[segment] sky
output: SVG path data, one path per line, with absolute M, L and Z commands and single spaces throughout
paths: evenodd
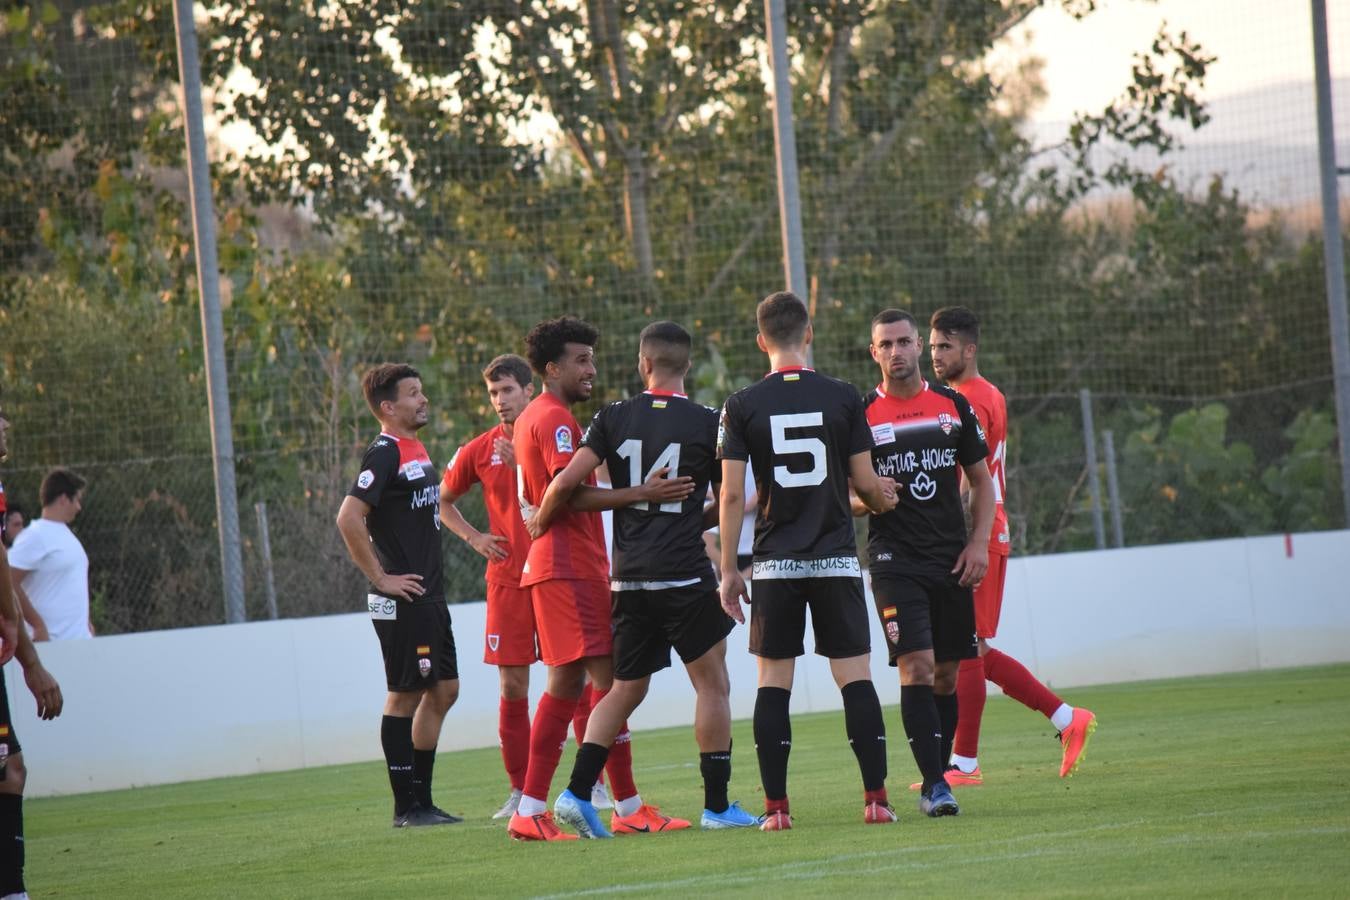
M 1312 56 L 1311 0 L 1099 0 L 1101 8 L 1079 22 L 1073 19 L 1054 2 L 1034 13 L 1009 39 L 1013 46 L 1027 46 L 1046 63 L 1043 74 L 1050 96 L 1034 116 L 1040 122 L 1066 122 L 1076 111 L 1101 109 L 1128 82 L 1132 53 L 1147 47 L 1164 20 L 1175 30 L 1185 30 L 1218 59 L 1206 81 L 1205 95 L 1212 100 L 1280 82 L 1313 81 Z M 1327 0 L 1332 76 L 1350 76 L 1350 1 Z M 1350 114 L 1350 97 L 1336 97 L 1338 119 Z

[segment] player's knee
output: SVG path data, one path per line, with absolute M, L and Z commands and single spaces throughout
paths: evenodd
M 529 670 L 525 667 L 501 668 L 501 694 L 503 699 L 510 700 L 520 700 L 528 697 L 529 683 Z
M 459 697 L 460 691 L 460 683 L 458 679 L 440 682 L 434 694 L 441 711 L 447 711 L 452 707 Z
M 407 718 L 414 714 L 421 700 L 421 693 L 414 691 L 388 691 L 384 710 L 384 714 L 388 716 Z

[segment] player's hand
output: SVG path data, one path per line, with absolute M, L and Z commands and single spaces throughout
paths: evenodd
M 0 665 L 3 665 L 13 658 L 18 646 L 18 630 L 19 624 L 10 620 L 6 617 L 0 616 Z
M 489 561 L 500 561 L 505 559 L 510 555 L 507 546 L 508 538 L 498 535 L 479 532 L 475 536 L 470 538 L 468 542 L 473 549 Z
M 493 443 L 493 450 L 500 458 L 503 464 L 508 466 L 514 469 L 515 464 L 514 449 L 513 442 L 503 437 L 497 437 Z
M 668 466 L 655 471 L 651 475 L 639 488 L 640 494 L 645 501 L 659 503 L 684 501 L 693 491 L 694 487 L 693 478 L 686 476 L 668 477 L 671 470 Z
M 59 716 L 63 707 L 63 699 L 59 685 L 51 674 L 39 663 L 34 663 L 24 671 L 25 680 L 37 703 L 37 715 L 44 720 L 50 720 Z
M 422 576 L 415 574 L 392 575 L 387 573 L 376 580 L 374 586 L 379 594 L 388 597 L 411 601 L 425 593 L 425 589 L 422 585 Z
M 968 543 L 959 556 L 951 573 L 957 575 L 960 585 L 964 587 L 974 587 L 982 580 L 988 567 L 988 549 L 987 542 L 982 539 Z
M 719 591 L 722 608 L 726 614 L 740 624 L 745 624 L 745 617 L 740 605 L 742 601 L 748 604 L 750 600 L 744 579 L 738 571 L 722 572 L 722 579 Z
M 547 529 L 540 524 L 539 520 L 538 509 L 534 509 L 525 519 L 525 528 L 533 540 L 538 540 Z
M 899 490 L 899 485 L 894 479 L 886 476 L 879 476 L 878 480 L 881 486 L 883 497 L 886 501 L 888 505 L 888 510 L 893 508 L 898 504 Z

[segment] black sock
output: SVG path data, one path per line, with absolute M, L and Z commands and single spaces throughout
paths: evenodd
M 954 737 L 958 723 L 958 703 L 957 696 L 955 692 L 945 695 L 934 693 L 934 701 L 937 708 L 941 733 L 940 750 L 940 759 L 945 770 L 950 763 L 952 753 Z
M 705 798 L 705 809 L 718 813 L 725 812 L 729 806 L 728 793 L 728 786 L 731 773 L 731 749 L 725 751 L 700 753 L 700 771 L 703 779 Z
M 609 748 L 596 743 L 586 742 L 578 748 L 568 788 L 575 797 L 589 802 L 593 788 L 605 765 L 609 754 Z
M 25 892 L 23 876 L 24 864 L 24 845 L 22 803 L 22 795 L 3 793 L 0 797 L 0 896 Z
M 762 782 L 766 800 L 782 800 L 787 798 L 787 775 L 788 759 L 791 747 L 791 728 L 789 712 L 790 691 L 779 688 L 761 687 L 758 691 L 753 716 L 753 729 Z
M 922 790 L 926 793 L 931 786 L 942 780 L 944 770 L 940 755 L 940 723 L 931 685 L 901 685 L 901 714 L 904 727 L 910 746 L 923 780 Z
M 432 781 L 436 752 L 435 748 L 428 750 L 420 750 L 413 747 L 413 763 L 412 786 L 416 802 L 429 809 L 434 805 L 432 801 Z
M 845 685 L 841 690 L 843 701 L 847 736 L 859 765 L 865 791 L 876 791 L 883 788 L 887 775 L 887 753 L 884 720 L 880 703 L 872 680 L 858 680 Z
M 416 803 L 413 791 L 413 770 L 412 717 L 386 716 L 381 719 L 381 742 L 388 769 L 390 782 L 395 804 L 395 815 L 403 815 Z

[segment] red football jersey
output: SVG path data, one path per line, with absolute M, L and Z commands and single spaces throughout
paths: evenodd
M 995 515 L 990 542 L 990 551 L 1006 555 L 1010 553 L 1010 537 L 1004 503 L 1006 489 L 1005 474 L 1007 427 L 1006 401 L 1001 392 L 990 382 L 982 377 L 977 377 L 953 386 L 963 394 L 970 403 L 984 429 L 990 453 L 988 463 L 994 485 L 996 502 Z
M 546 391 L 528 405 L 515 423 L 513 440 L 517 465 L 518 494 L 522 518 L 538 507 L 552 478 L 568 464 L 581 444 L 582 435 L 579 426 L 567 406 L 553 394 Z M 522 587 L 553 579 L 609 579 L 609 566 L 601 517 L 598 512 L 579 512 L 566 509 L 557 515 L 543 536 L 531 544 L 520 582 Z M 593 473 L 585 483 L 595 485 Z
M 505 547 L 509 554 L 505 559 L 489 561 L 486 573 L 486 582 L 518 587 L 531 540 L 520 514 L 515 466 L 506 464 L 493 447 L 497 438 L 506 438 L 505 426 L 499 425 L 473 439 L 459 449 L 446 468 L 442 482 L 442 492 L 457 496 L 467 493 L 475 483 L 482 485 L 490 533 L 508 538 Z

